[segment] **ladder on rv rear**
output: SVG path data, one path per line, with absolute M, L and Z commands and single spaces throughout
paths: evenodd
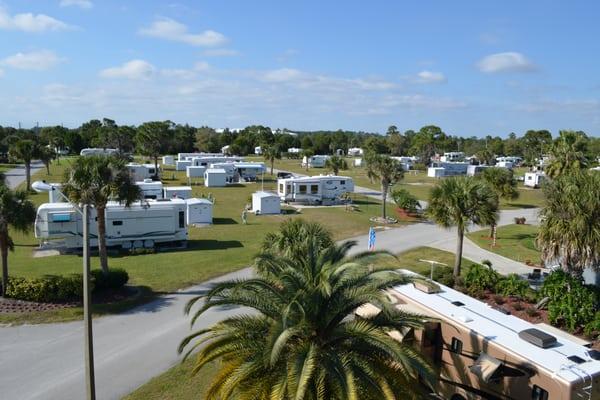
M 566 370 L 577 376 L 582 379 L 584 386 L 579 389 L 575 394 L 579 398 L 587 400 L 592 400 L 592 387 L 593 377 L 588 373 L 576 365 L 572 364 L 570 365 L 563 365 L 559 370 Z M 589 380 L 589 384 L 585 383 Z

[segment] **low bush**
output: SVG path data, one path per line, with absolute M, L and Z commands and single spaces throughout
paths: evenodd
M 6 290 L 6 297 L 27 301 L 51 303 L 52 302 L 75 301 L 82 299 L 83 289 L 83 282 L 81 273 L 67 276 L 61 276 L 49 275 L 38 278 L 30 279 L 15 277 L 17 278 L 9 278 Z
M 501 305 L 505 303 L 506 302 L 504 296 L 497 294 L 493 296 L 493 300 L 496 304 Z
M 449 267 L 438 268 L 434 269 L 433 276 L 433 280 L 451 288 L 455 286 L 456 281 L 453 273 L 453 269 Z
M 535 317 L 539 316 L 539 311 L 534 307 L 527 307 L 525 311 L 527 315 L 531 317 Z
M 489 266 L 487 266 L 476 264 L 472 264 L 464 278 L 464 284 L 471 292 L 476 291 L 494 290 L 499 279 L 500 279 L 500 275 Z
M 104 274 L 101 270 L 92 270 L 91 273 L 94 280 L 95 290 L 118 289 L 124 286 L 128 282 L 129 278 L 128 273 L 123 269 L 117 268 L 115 269 L 109 269 L 108 274 Z
M 512 304 L 513 309 L 516 311 L 522 311 L 524 308 L 523 304 L 520 302 L 516 302 Z
M 520 298 L 524 298 L 529 288 L 528 282 L 522 279 L 516 274 L 509 274 L 507 277 L 499 279 L 496 285 L 496 291 L 500 294 L 504 296 L 512 296 Z
M 584 334 L 590 338 L 595 339 L 593 338 L 597 338 L 600 334 L 600 312 L 596 312 L 593 320 L 589 321 L 584 327 Z
M 408 213 L 416 213 L 421 207 L 418 199 L 407 190 L 405 189 L 395 189 L 391 194 L 392 198 L 398 207 L 399 209 L 403 210 Z

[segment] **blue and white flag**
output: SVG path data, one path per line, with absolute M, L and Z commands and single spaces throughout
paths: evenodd
M 368 249 L 369 251 L 373 251 L 375 247 L 375 242 L 376 236 L 375 231 L 373 227 L 371 227 L 369 231 L 368 245 Z

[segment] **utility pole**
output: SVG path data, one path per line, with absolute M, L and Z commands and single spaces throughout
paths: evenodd
M 83 204 L 83 296 L 84 318 L 84 338 L 85 368 L 86 390 L 86 400 L 95 400 L 95 385 L 94 366 L 93 345 L 92 321 L 91 302 L 90 273 L 90 251 L 89 228 L 89 205 Z

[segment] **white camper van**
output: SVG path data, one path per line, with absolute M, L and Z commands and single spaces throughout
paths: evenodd
M 118 246 L 125 249 L 138 248 L 151 248 L 157 245 L 168 243 L 180 245 L 187 241 L 188 235 L 186 220 L 186 205 L 185 201 L 177 199 L 169 200 L 150 200 L 134 203 L 129 208 L 117 202 L 108 202 L 106 209 L 106 234 L 107 246 Z M 45 203 L 38 208 L 35 223 L 35 237 L 45 241 L 59 241 L 62 246 L 67 249 L 78 249 L 83 247 L 82 233 L 83 229 L 82 218 L 78 211 L 69 203 Z M 92 207 L 90 219 L 90 245 L 96 248 L 98 244 L 97 224 L 93 222 L 96 217 L 96 210 Z
M 278 180 L 278 194 L 282 201 L 289 202 L 295 202 L 315 204 L 331 204 L 341 201 L 341 197 L 344 193 L 353 192 L 354 188 L 353 180 L 349 177 L 328 175 L 321 175 L 310 177 L 295 177 Z

